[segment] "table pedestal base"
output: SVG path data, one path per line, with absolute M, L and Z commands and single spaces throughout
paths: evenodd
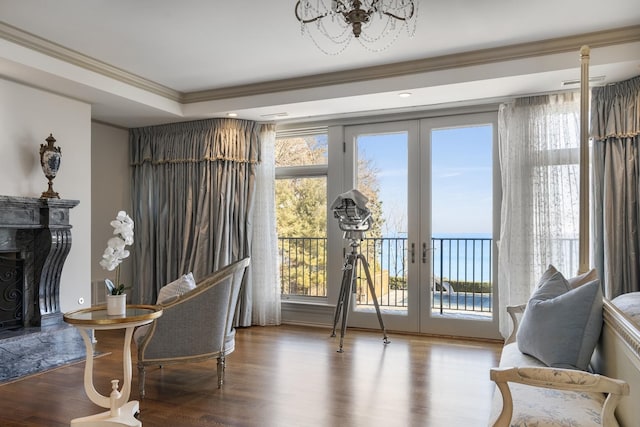
M 139 401 L 131 401 L 120 407 L 120 415 L 112 418 L 110 411 L 90 416 L 74 419 L 71 422 L 71 426 L 104 427 L 114 427 L 118 426 L 127 427 L 141 427 L 142 423 L 134 417 L 139 411 Z

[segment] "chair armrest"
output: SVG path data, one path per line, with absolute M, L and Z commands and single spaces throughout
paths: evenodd
M 521 315 L 524 311 L 526 307 L 526 303 L 514 306 L 507 306 L 506 308 L 507 312 L 511 318 L 513 327 L 512 331 L 508 338 L 506 339 L 505 344 L 509 344 L 515 342 L 517 333 L 519 326 L 519 319 L 518 315 Z
M 497 385 L 502 395 L 503 403 L 502 411 L 493 427 L 501 427 L 510 425 L 513 412 L 513 402 L 508 382 L 518 383 L 538 387 L 569 391 L 588 392 L 598 392 L 608 394 L 601 410 L 601 418 L 604 426 L 618 426 L 614 416 L 614 411 L 621 397 L 629 394 L 629 385 L 624 381 L 582 371 L 566 369 L 543 367 L 511 367 L 507 368 L 491 368 L 490 377 Z

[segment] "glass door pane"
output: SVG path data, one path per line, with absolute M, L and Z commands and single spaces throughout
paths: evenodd
M 432 254 L 433 259 L 432 310 L 440 314 L 490 316 L 492 311 L 492 253 L 491 249 L 493 201 L 492 188 L 492 125 L 484 125 L 437 129 L 431 131 L 432 171 L 431 181 L 432 191 Z
M 386 310 L 407 311 L 407 249 L 406 245 L 407 229 L 407 165 L 408 159 L 407 132 L 383 134 L 359 135 L 356 140 L 357 150 L 357 170 L 356 187 L 369 198 L 369 208 L 372 214 L 373 224 L 361 246 L 361 252 L 367 259 L 379 303 Z M 357 286 L 356 310 L 371 310 L 373 306 L 373 299 L 368 289 L 364 272 L 359 272 Z

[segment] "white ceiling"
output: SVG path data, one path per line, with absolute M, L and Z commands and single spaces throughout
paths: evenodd
M 640 8 L 637 0 L 536 0 L 420 0 L 416 37 L 401 37 L 388 50 L 375 54 L 354 43 L 341 55 L 329 56 L 319 51 L 309 38 L 303 37 L 293 12 L 295 0 L 253 0 L 231 1 L 209 0 L 0 0 L 0 76 L 92 103 L 92 118 L 124 127 L 131 127 L 209 117 L 223 117 L 229 112 L 238 112 L 238 117 L 255 120 L 308 121 L 365 114 L 399 112 L 482 103 L 517 96 L 567 89 L 560 82 L 579 78 L 579 47 L 587 41 L 592 47 L 590 76 L 605 76 L 604 84 L 640 75 Z M 398 92 L 411 91 L 411 98 L 398 98 Z

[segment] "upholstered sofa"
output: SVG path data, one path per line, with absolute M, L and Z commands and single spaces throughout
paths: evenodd
M 603 325 L 601 337 L 594 354 L 592 361 L 592 365 L 597 372 L 610 377 L 622 379 L 629 384 L 630 390 L 629 395 L 622 399 L 616 409 L 615 414 L 620 425 L 624 427 L 631 427 L 640 426 L 640 291 L 621 295 L 611 300 L 605 300 L 603 310 Z
M 613 357 L 600 348 L 610 334 L 606 322 L 612 304 L 603 300 L 599 282 L 592 280 L 594 272 L 567 280 L 550 267 L 537 285 L 536 290 L 527 304 L 506 308 L 513 323 L 513 331 L 505 342 L 499 366 L 490 370 L 490 376 L 497 386 L 489 425 L 500 427 L 531 427 L 560 426 L 567 427 L 608 426 L 637 426 L 640 419 L 630 420 L 616 419 L 616 408 L 621 401 L 628 399 L 629 385 L 623 376 L 609 377 L 593 372 L 612 372 L 604 359 Z M 567 317 L 557 319 L 557 311 L 567 310 Z M 556 283 L 551 285 L 545 283 L 549 280 Z M 604 317 L 605 327 L 601 326 Z

